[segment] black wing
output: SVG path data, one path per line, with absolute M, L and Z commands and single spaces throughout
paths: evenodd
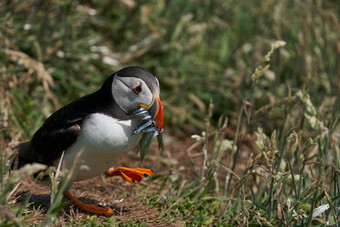
M 52 165 L 54 160 L 58 159 L 64 151 L 76 141 L 80 133 L 83 121 L 89 114 L 96 113 L 101 113 L 120 119 L 126 119 L 128 116 L 116 103 L 112 96 L 111 87 L 114 75 L 111 75 L 104 83 L 100 90 L 92 94 L 83 97 L 74 101 L 60 109 L 50 116 L 36 132 L 30 142 L 22 144 L 19 148 L 19 157 L 28 162 L 37 162 Z
M 86 101 L 88 101 L 88 97 L 86 96 L 80 99 L 79 99 L 60 109 L 50 116 L 38 130 L 37 130 L 29 144 L 23 145 L 19 147 L 19 153 L 20 157 L 31 162 L 37 162 L 51 165 L 53 161 L 60 157 L 63 151 L 65 150 L 75 142 L 80 133 L 83 119 L 94 110 L 91 108 L 86 108 Z
M 75 142 L 80 133 L 81 129 L 82 118 L 80 118 L 71 123 L 67 122 L 63 124 L 54 123 L 52 127 L 44 126 L 39 129 L 34 135 L 31 141 L 31 145 L 32 149 L 35 153 L 35 155 L 39 162 L 46 164 L 51 165 L 54 160 L 60 157 L 63 151 L 65 150 Z

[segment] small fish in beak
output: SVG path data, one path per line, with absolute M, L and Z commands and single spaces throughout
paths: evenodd
M 153 139 L 157 137 L 159 148 L 163 148 L 163 143 L 162 134 L 164 130 L 163 127 L 163 109 L 161 101 L 158 94 L 153 96 L 153 100 L 149 106 L 140 106 L 140 108 L 133 113 L 133 117 L 146 121 L 136 129 L 133 134 L 143 133 L 144 134 L 139 147 L 140 152 L 140 156 L 141 162 L 143 161 L 153 140 Z

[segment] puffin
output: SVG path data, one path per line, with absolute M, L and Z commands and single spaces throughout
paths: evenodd
M 145 177 L 151 176 L 155 173 L 150 169 L 141 168 L 113 167 L 124 155 L 134 149 L 140 152 L 140 158 L 142 163 L 151 143 L 157 137 L 159 148 L 162 147 L 163 119 L 163 108 L 160 98 L 160 87 L 158 79 L 143 67 L 137 66 L 129 66 L 114 73 L 106 79 L 100 89 L 93 93 L 75 100 L 53 113 L 34 134 L 31 140 L 18 146 L 16 162 L 16 167 L 20 168 L 29 163 L 40 163 L 50 166 L 59 167 L 61 171 L 65 170 L 68 174 L 62 181 L 66 182 L 63 192 L 64 196 L 84 211 L 93 214 L 110 216 L 115 213 L 111 208 L 97 204 L 85 204 L 72 195 L 69 190 L 74 182 L 88 179 L 103 174 L 109 176 L 120 176 L 125 180 L 131 183 L 138 183 Z

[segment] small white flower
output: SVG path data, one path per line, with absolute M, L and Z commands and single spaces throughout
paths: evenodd
M 117 60 L 107 56 L 105 56 L 102 60 L 103 62 L 109 65 L 114 66 L 119 66 L 120 62 Z
M 104 54 L 109 54 L 111 52 L 109 48 L 106 46 L 91 46 L 91 48 L 90 48 L 92 52 L 98 52 Z
M 195 135 L 191 135 L 191 138 L 197 140 L 198 141 L 204 138 L 196 134 Z
M 64 52 L 59 50 L 60 51 L 57 51 L 56 55 L 60 58 L 64 58 L 65 57 L 65 53 Z
M 96 10 L 91 8 L 90 10 L 89 8 L 88 14 L 92 16 L 96 15 L 97 13 L 97 11 Z
M 89 171 L 87 170 L 90 170 L 89 166 L 85 165 L 82 165 L 78 168 L 83 171 L 85 170 Z
M 26 24 L 23 26 L 24 30 L 28 30 L 32 27 L 31 26 L 30 24 Z

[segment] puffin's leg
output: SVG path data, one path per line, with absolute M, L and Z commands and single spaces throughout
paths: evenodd
M 65 191 L 64 194 L 65 197 L 75 204 L 82 210 L 89 213 L 94 214 L 100 215 L 111 216 L 115 214 L 115 213 L 111 208 L 99 205 L 100 204 L 85 204 L 79 200 L 72 196 L 72 195 L 69 191 Z
M 116 168 L 111 168 L 107 171 L 104 173 L 108 176 L 120 176 L 125 180 L 131 183 L 137 183 L 141 181 L 143 177 L 148 177 L 153 175 L 154 173 L 153 171 L 149 169 L 139 168 L 133 168 L 120 167 Z

